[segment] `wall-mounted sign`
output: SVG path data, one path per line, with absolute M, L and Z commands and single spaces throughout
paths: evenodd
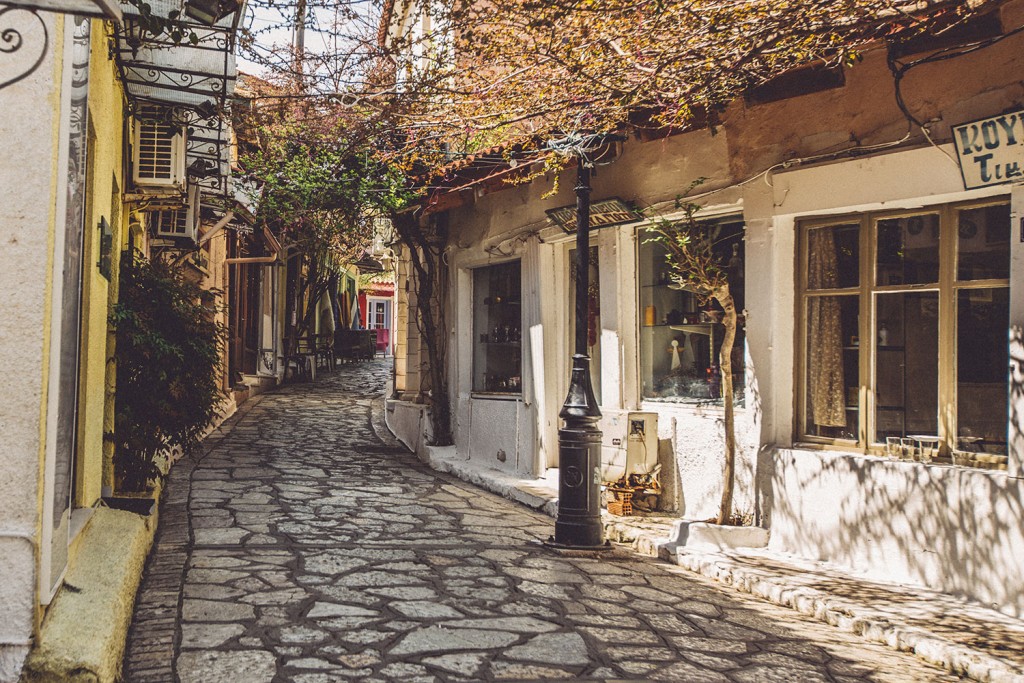
M 635 209 L 623 200 L 617 198 L 613 198 L 591 203 L 590 209 L 590 228 L 596 228 L 617 225 L 638 221 L 642 218 Z M 567 233 L 571 234 L 576 231 L 577 221 L 576 205 L 546 210 L 549 219 Z
M 1010 113 L 953 127 L 953 136 L 965 189 L 971 189 L 1012 182 L 1024 181 L 1024 111 Z

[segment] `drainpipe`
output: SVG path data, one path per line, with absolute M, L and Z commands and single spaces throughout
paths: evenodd
M 234 211 L 228 211 L 225 216 L 212 226 L 210 230 L 203 234 L 199 240 L 198 244 L 201 246 L 207 242 L 224 229 L 227 225 L 234 217 Z
M 271 252 L 273 252 L 271 256 L 255 257 L 240 257 L 226 258 L 224 261 L 225 266 L 236 264 L 272 264 L 276 262 L 282 250 L 280 243 L 265 226 L 263 232 L 264 239 Z

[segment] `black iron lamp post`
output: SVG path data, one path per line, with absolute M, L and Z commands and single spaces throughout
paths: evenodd
M 601 464 L 601 432 L 597 426 L 601 414 L 593 391 L 588 350 L 588 333 L 590 254 L 589 236 L 590 226 L 590 163 L 583 154 L 577 154 L 577 215 L 575 269 L 575 345 L 568 393 L 559 415 L 565 422 L 559 433 L 559 501 L 554 536 L 548 545 L 570 549 L 592 549 L 608 547 L 604 539 L 600 502 Z

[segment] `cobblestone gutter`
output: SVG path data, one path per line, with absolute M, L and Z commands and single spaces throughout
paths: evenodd
M 65 583 L 48 611 L 36 645 L 26 660 L 20 679 L 22 683 L 93 682 L 104 683 L 122 680 L 122 662 L 135 599 L 158 525 L 158 511 L 147 517 L 99 506 L 75 543 L 78 550 L 65 578 Z M 172 468 L 169 481 L 175 483 L 161 500 L 158 508 L 184 504 L 182 494 L 187 492 L 187 480 L 194 462 L 186 457 Z M 214 447 L 240 418 L 258 402 L 258 398 L 249 400 L 239 408 L 230 402 L 226 407 L 227 418 L 209 432 L 204 440 L 204 451 Z M 175 529 L 162 529 L 161 535 L 176 538 Z M 168 652 L 154 647 L 154 653 L 167 659 Z M 180 582 L 181 566 L 172 569 Z M 173 618 L 169 623 L 173 641 Z M 177 609 L 176 598 L 170 608 Z
M 679 549 L 674 558 L 680 566 L 748 593 L 901 651 L 910 651 L 927 661 L 967 678 L 988 683 L 1024 683 L 1024 671 L 1014 663 L 962 644 L 947 636 L 913 624 L 911 617 L 936 623 L 943 613 L 956 612 L 964 628 L 981 635 L 997 648 L 1000 641 L 1009 641 L 1008 654 L 1019 659 L 1024 641 L 1024 626 L 1011 619 L 940 594 L 924 594 L 911 588 L 906 590 L 907 600 L 893 600 L 892 608 L 901 615 L 875 608 L 870 603 L 841 597 L 824 590 L 805 585 L 809 580 L 771 570 L 772 558 L 760 557 L 758 553 L 728 554 Z M 849 586 L 866 597 L 879 589 L 866 585 L 862 589 L 851 579 Z M 805 576 L 812 580 L 820 580 L 822 574 L 809 569 Z

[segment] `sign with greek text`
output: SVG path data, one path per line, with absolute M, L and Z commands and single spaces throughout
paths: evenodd
M 965 189 L 972 189 L 1012 182 L 1024 182 L 1024 111 L 1002 115 L 953 127 L 953 136 Z
M 624 224 L 637 221 L 642 218 L 632 206 L 617 197 L 592 203 L 590 207 L 590 228 L 597 228 Z M 550 220 L 561 228 L 567 233 L 576 233 L 577 213 L 575 205 L 545 211 Z

